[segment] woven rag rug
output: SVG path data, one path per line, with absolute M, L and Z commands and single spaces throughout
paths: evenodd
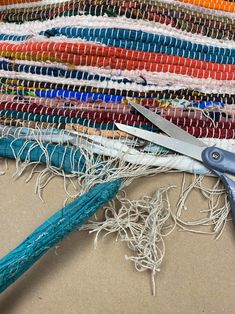
M 0 0 L 0 155 L 4 163 L 6 158 L 16 159 L 16 176 L 22 175 L 26 168 L 30 169 L 29 181 L 34 174 L 38 175 L 36 190 L 40 198 L 43 189 L 54 176 L 64 177 L 68 205 L 49 219 L 16 248 L 0 261 L 0 292 L 4 290 L 27 270 L 39 257 L 73 230 L 80 228 L 95 232 L 116 233 L 119 239 L 126 241 L 134 256 L 128 257 L 139 271 L 149 270 L 153 278 L 164 260 L 165 248 L 164 239 L 176 226 L 182 230 L 214 234 L 218 237 L 224 229 L 230 210 L 223 186 L 218 182 L 211 189 L 204 184 L 204 176 L 213 176 L 202 164 L 187 157 L 176 154 L 164 148 L 133 137 L 116 129 L 116 122 L 155 132 L 161 132 L 128 104 L 130 100 L 142 105 L 172 122 L 209 145 L 214 145 L 235 152 L 235 1 L 215 0 L 130 0 Z M 154 196 L 132 201 L 128 200 L 123 189 L 138 177 L 170 171 L 188 172 L 195 175 L 189 186 L 182 182 L 182 190 L 176 211 L 170 208 L 168 197 L 169 187 L 159 189 Z M 184 220 L 183 215 L 185 201 L 196 187 L 208 201 L 208 211 L 194 217 L 193 221 Z M 90 218 L 103 205 L 104 219 Z

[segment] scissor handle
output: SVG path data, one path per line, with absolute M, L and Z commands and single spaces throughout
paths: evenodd
M 202 159 L 205 166 L 216 174 L 221 179 L 225 186 L 228 193 L 231 210 L 234 223 L 235 223 L 235 181 L 230 177 L 235 175 L 235 154 L 231 152 L 212 146 L 205 149 L 202 153 Z

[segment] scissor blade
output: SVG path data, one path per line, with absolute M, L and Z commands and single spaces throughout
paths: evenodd
M 179 153 L 190 157 L 199 161 L 203 161 L 201 156 L 202 152 L 205 148 L 206 147 L 201 147 L 176 139 L 169 137 L 165 135 L 158 134 L 148 131 L 118 123 L 114 123 L 118 128 L 120 130 L 135 136 L 148 141 L 164 147 Z
M 129 104 L 133 107 L 139 112 L 146 118 L 156 126 L 168 135 L 176 139 L 192 144 L 202 147 L 203 147 L 207 146 L 201 141 L 185 131 L 179 127 L 175 125 L 166 119 L 157 114 L 134 102 L 130 101 L 129 100 Z

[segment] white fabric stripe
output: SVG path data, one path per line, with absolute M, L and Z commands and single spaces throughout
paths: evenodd
M 128 142 L 124 141 L 109 139 L 103 136 L 93 135 L 87 135 L 79 132 L 67 131 L 61 131 L 54 133 L 54 129 L 48 130 L 49 129 L 40 130 L 40 132 L 37 130 L 29 128 L 23 128 L 11 127 L 0 125 L 0 128 L 2 135 L 6 135 L 13 134 L 17 137 L 30 140 L 37 140 L 48 142 L 54 141 L 52 142 L 61 144 L 70 142 L 75 147 L 79 146 L 81 138 L 83 141 L 89 140 L 89 144 L 94 153 L 100 154 L 111 157 L 117 157 L 130 162 L 133 164 L 146 165 L 156 167 L 161 166 L 169 168 L 201 174 L 208 174 L 208 170 L 203 164 L 185 156 L 171 154 L 164 156 L 158 155 L 160 154 L 147 153 L 140 151 L 132 147 L 134 141 L 129 140 Z M 202 138 L 201 140 L 210 145 L 215 144 L 219 147 L 234 152 L 235 150 L 235 140 L 230 140 L 208 139 Z M 160 152 L 158 146 L 154 144 L 156 152 Z
M 0 76 L 7 78 L 14 79 L 18 79 L 38 81 L 56 83 L 69 84 L 77 86 L 81 85 L 98 87 L 101 88 L 112 88 L 122 90 L 129 90 L 143 92 L 147 92 L 153 90 L 160 91 L 164 89 L 170 89 L 175 90 L 188 88 L 197 90 L 206 93 L 224 93 L 233 94 L 235 90 L 235 81 L 219 81 L 208 79 L 196 79 L 181 75 L 174 74 L 168 73 L 155 73 L 155 84 L 159 85 L 154 85 L 142 86 L 135 83 L 122 83 L 93 81 L 79 80 L 72 79 L 30 74 L 24 73 L 20 73 L 12 71 L 10 72 L 0 70 Z
M 128 161 L 135 163 L 144 165 L 149 164 L 152 166 L 168 166 L 181 171 L 185 171 L 201 174 L 207 173 L 208 169 L 201 163 L 194 160 L 188 157 L 179 155 L 168 155 L 163 157 L 161 156 L 155 156 L 151 154 L 140 152 L 136 149 L 124 144 L 117 140 L 110 139 L 100 136 L 95 135 L 91 136 L 85 136 L 91 140 L 101 144 L 99 153 L 108 154 L 106 155 L 115 157 L 114 152 L 116 150 L 116 155 L 120 158 L 126 157 Z M 231 139 L 221 139 L 205 138 L 200 139 L 208 146 L 216 145 L 216 146 L 227 150 L 235 153 L 235 140 Z
M 1 28 L 0 32 L 5 34 L 16 35 L 30 35 L 38 37 L 38 33 L 54 27 L 78 27 L 101 28 L 121 28 L 138 31 L 139 30 L 149 33 L 175 37 L 180 39 L 189 41 L 193 43 L 200 43 L 205 45 L 209 45 L 224 48 L 235 49 L 235 41 L 214 39 L 198 34 L 192 34 L 185 31 L 182 31 L 167 25 L 162 24 L 149 21 L 138 20 L 137 24 L 135 20 L 133 20 L 123 17 L 112 18 L 104 16 L 105 17 L 87 16 L 74 16 L 72 17 L 59 17 L 52 20 L 41 22 L 39 21 L 27 22 L 23 24 L 1 24 Z M 68 40 L 64 37 L 63 37 L 66 41 Z
M 148 81 L 150 81 L 157 82 L 155 78 L 159 76 L 159 72 L 152 72 L 144 70 L 130 70 L 110 69 L 98 67 L 88 66 L 73 66 L 67 65 L 63 63 L 51 62 L 36 61 L 14 60 L 14 63 L 19 64 L 23 64 L 32 65 L 51 68 L 60 68 L 66 70 L 75 70 L 92 73 L 93 74 L 97 74 L 109 77 L 124 78 L 129 78 L 133 80 L 137 79 L 139 83 L 141 77 L 143 77 Z M 6 61 L 11 62 L 13 61 L 6 58 L 1 58 L 0 56 L 0 61 Z M 175 73 L 176 78 L 181 74 L 176 74 Z M 202 79 L 192 78 L 195 80 L 200 80 Z M 175 74 L 173 74 L 170 74 L 171 76 Z M 180 77 L 181 80 L 182 74 Z M 166 76 L 168 76 L 167 74 L 166 72 Z M 163 75 L 163 73 L 160 74 Z

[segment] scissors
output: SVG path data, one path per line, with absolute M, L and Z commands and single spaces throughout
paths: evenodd
M 166 135 L 158 134 L 152 132 L 118 123 L 115 123 L 119 130 L 123 131 L 132 135 L 156 144 L 192 158 L 203 163 L 204 165 L 221 179 L 225 186 L 228 194 L 234 224 L 235 222 L 235 153 L 230 152 L 214 146 L 206 146 L 200 139 L 196 138 L 179 127 L 157 114 L 134 102 L 129 102 L 130 105 L 156 126 L 167 134 Z

